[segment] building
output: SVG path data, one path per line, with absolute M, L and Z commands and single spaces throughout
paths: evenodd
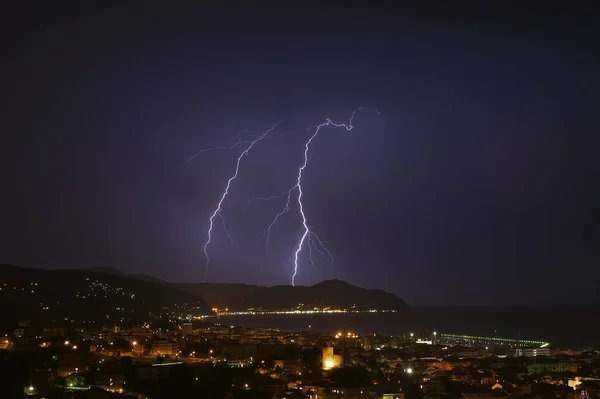
M 539 356 L 550 356 L 550 352 L 549 348 L 545 347 L 547 348 L 522 348 L 516 349 L 515 353 L 515 357 L 525 356 L 526 357 L 531 358 Z
M 481 376 L 480 383 L 483 385 L 487 385 L 492 386 L 497 383 L 497 381 L 496 376 L 494 372 L 489 370 L 484 372 Z
M 152 343 L 151 355 L 156 355 L 163 356 L 167 355 L 171 356 L 177 354 L 179 350 L 179 346 L 176 342 L 167 340 L 155 340 Z
M 397 393 L 385 393 L 382 395 L 382 399 L 404 399 L 404 394 L 403 392 L 399 392 Z
M 68 332 L 68 328 L 43 328 L 42 332 L 41 333 L 41 338 L 45 341 L 58 340 L 62 339 L 67 336 Z
M 334 355 L 334 347 L 327 347 L 322 350 L 322 370 L 329 370 L 341 366 L 343 363 L 343 357 L 340 355 Z
M 464 385 L 461 390 L 461 397 L 464 399 L 492 399 L 492 391 L 489 387 L 478 385 Z
M 303 394 L 307 396 L 310 399 L 371 399 L 376 397 L 381 398 L 373 389 L 369 388 L 345 387 L 334 386 L 327 384 L 322 385 L 307 385 L 303 386 Z M 401 391 L 396 393 L 383 394 L 383 399 L 404 399 L 404 395 Z
M 31 322 L 28 320 L 19 320 L 17 327 L 17 328 L 14 329 L 14 336 L 17 338 L 30 338 L 34 337 L 34 331 Z
M 132 351 L 133 356 L 144 356 L 145 352 L 145 347 L 143 344 L 139 344 L 135 341 L 134 340 Z
M 561 373 L 570 371 L 571 369 L 568 363 L 566 362 L 555 361 L 551 359 L 541 361 L 536 361 L 532 363 L 527 364 L 526 368 L 529 375 L 536 374 L 540 374 L 550 372 Z
M 247 367 L 252 365 L 252 361 L 250 359 L 244 360 L 240 359 L 237 359 L 233 360 L 228 360 L 227 362 L 227 366 L 233 368 L 240 368 Z
M 185 336 L 189 336 L 193 335 L 193 328 L 192 323 L 183 323 L 182 328 L 182 335 Z

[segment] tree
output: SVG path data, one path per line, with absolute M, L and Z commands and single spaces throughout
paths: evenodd
M 275 368 L 275 374 L 279 377 L 283 374 L 284 370 L 281 366 L 277 365 Z

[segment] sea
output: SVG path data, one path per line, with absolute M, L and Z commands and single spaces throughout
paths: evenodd
M 556 307 L 414 307 L 407 313 L 351 313 L 329 314 L 261 315 L 222 316 L 216 322 L 227 325 L 277 328 L 283 331 L 351 332 L 363 335 L 375 333 L 389 335 L 408 333 L 422 334 L 441 333 L 538 340 L 552 343 L 552 347 L 575 349 L 600 348 L 600 306 L 588 306 L 575 305 Z

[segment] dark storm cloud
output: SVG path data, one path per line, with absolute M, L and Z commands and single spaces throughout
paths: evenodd
M 597 52 L 597 9 L 500 6 L 448 7 L 446 1 L 394 10 L 356 2 L 349 6 L 306 6 L 288 9 L 240 7 L 226 10 L 191 4 L 151 6 L 130 2 L 69 6 L 29 4 L 21 4 L 2 26 L 7 62 L 2 65 L 4 139 L 0 177 L 2 186 L 0 246 L 2 261 L 31 266 L 60 267 L 114 266 L 130 272 L 146 273 L 173 280 L 202 280 L 204 259 L 202 249 L 209 216 L 233 168 L 238 151 L 206 152 L 184 167 L 184 161 L 202 147 L 231 140 L 243 128 L 255 134 L 281 118 L 283 132 L 322 122 L 327 117 L 343 122 L 358 104 L 379 107 L 380 115 L 368 110 L 357 114 L 354 131 L 327 129 L 315 141 L 305 175 L 306 208 L 310 223 L 336 254 L 335 265 L 319 259 L 312 268 L 304 260 L 299 281 L 304 285 L 335 276 L 363 286 L 386 288 L 416 303 L 489 303 L 574 301 L 565 274 L 581 283 L 576 300 L 593 299 L 599 259 L 598 209 L 600 176 L 595 149 L 600 65 Z M 254 204 L 244 213 L 248 199 L 276 194 L 291 187 L 307 134 L 297 134 L 267 140 L 250 153 L 223 209 L 239 249 L 233 249 L 219 229 L 212 246 L 211 280 L 272 284 L 289 283 L 292 253 L 299 221 L 295 208 L 275 230 L 272 249 L 266 252 L 260 235 L 283 205 L 282 200 Z

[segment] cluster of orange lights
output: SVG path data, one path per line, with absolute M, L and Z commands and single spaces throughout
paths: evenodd
M 358 338 L 358 335 L 350 332 L 347 332 L 345 336 L 342 332 L 339 332 L 335 334 L 335 338 L 337 339 L 344 338 Z

